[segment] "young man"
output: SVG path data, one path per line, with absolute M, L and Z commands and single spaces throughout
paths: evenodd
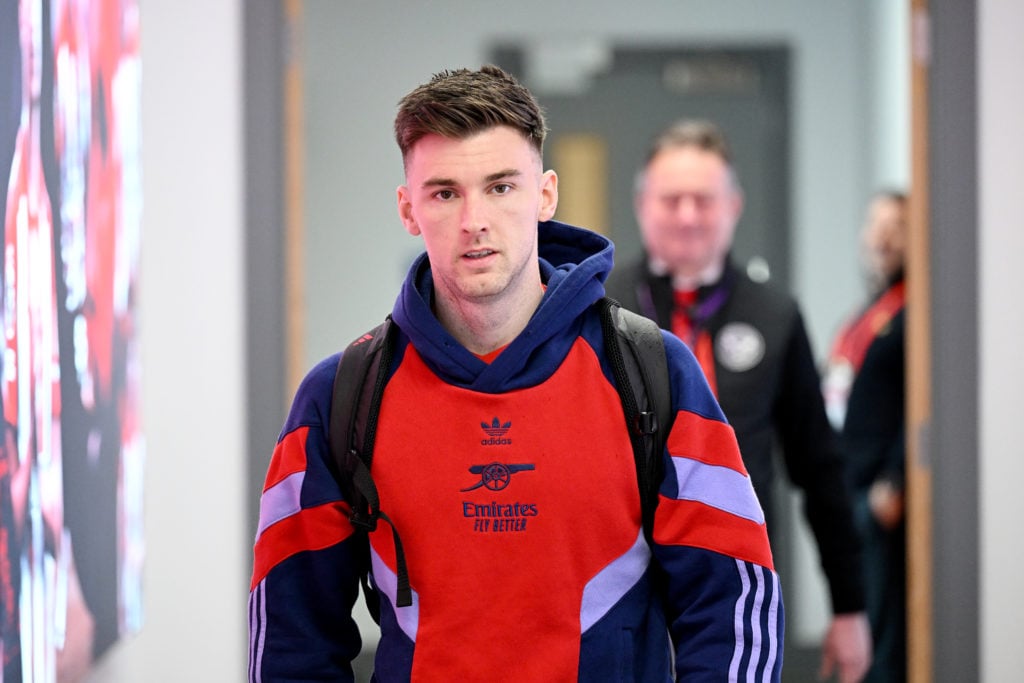
M 250 680 L 352 680 L 351 661 L 360 649 L 360 635 L 351 615 L 367 550 L 373 584 L 381 591 L 380 638 L 374 666 L 377 681 L 655 681 L 678 680 L 780 680 L 784 612 L 762 515 L 732 434 L 689 351 L 675 338 L 665 335 L 675 415 L 667 444 L 652 545 L 643 532 L 637 475 L 624 415 L 605 353 L 598 307 L 614 249 L 605 237 L 553 221 L 557 200 L 557 176 L 541 166 L 546 123 L 531 93 L 499 68 L 442 72 L 401 100 L 394 130 L 404 158 L 406 183 L 397 190 L 398 213 L 408 233 L 422 238 L 427 252 L 414 263 L 391 313 L 400 333 L 380 411 L 372 470 L 382 504 L 402 542 L 412 590 L 412 606 L 398 606 L 396 546 L 386 524 L 367 536 L 353 532 L 325 435 L 337 355 L 316 366 L 300 387 L 274 453 L 263 494 L 250 597 Z M 508 478 L 496 483 L 486 478 L 487 465 L 503 465 Z M 505 433 L 494 440 L 482 428 L 496 423 Z
M 712 122 L 688 120 L 675 123 L 656 137 L 636 181 L 635 211 L 646 253 L 640 261 L 615 270 L 608 280 L 607 293 L 628 308 L 651 318 L 683 339 L 694 351 L 725 414 L 736 433 L 743 459 L 768 518 L 769 534 L 773 532 L 774 443 L 781 445 L 789 478 L 804 494 L 805 513 L 818 545 L 822 563 L 830 588 L 833 616 L 823 647 L 822 673 L 827 676 L 836 668 L 843 683 L 860 680 L 870 661 L 870 638 L 860 574 L 860 545 L 854 526 L 843 470 L 825 414 L 817 370 L 797 304 L 789 295 L 749 278 L 729 260 L 735 229 L 743 208 L 743 198 L 725 137 Z

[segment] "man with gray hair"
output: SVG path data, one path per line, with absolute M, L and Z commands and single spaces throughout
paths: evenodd
M 850 496 L 821 397 L 819 377 L 799 309 L 792 297 L 768 284 L 753 281 L 729 260 L 735 229 L 743 209 L 743 196 L 726 138 L 716 123 L 702 120 L 684 120 L 673 124 L 655 138 L 636 181 L 634 207 L 646 253 L 639 262 L 616 267 L 606 284 L 607 294 L 627 308 L 649 317 L 681 338 L 691 348 L 737 437 L 741 453 L 767 517 L 770 537 L 775 532 L 773 516 L 774 444 L 780 443 L 789 479 L 804 493 L 805 514 L 818 545 L 822 566 L 829 583 L 833 615 L 823 646 L 822 674 L 828 676 L 837 668 L 842 683 L 860 681 L 871 661 L 871 645 L 860 570 L 860 543 L 853 524 Z

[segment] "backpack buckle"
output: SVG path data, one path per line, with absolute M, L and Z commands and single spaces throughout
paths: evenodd
M 636 417 L 634 423 L 634 427 L 638 434 L 649 436 L 655 434 L 659 428 L 657 416 L 654 412 L 646 411 L 641 411 Z
M 352 525 L 368 532 L 375 531 L 378 524 L 379 514 L 371 512 L 369 513 L 353 510 L 349 516 L 349 520 Z

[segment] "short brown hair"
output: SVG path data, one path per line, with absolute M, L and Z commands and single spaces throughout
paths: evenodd
M 636 179 L 636 191 L 642 189 L 647 167 L 658 154 L 668 149 L 691 147 L 717 155 L 723 160 L 728 168 L 731 181 L 738 188 L 739 184 L 733 164 L 732 152 L 726 136 L 720 127 L 712 121 L 700 119 L 683 119 L 675 122 L 659 133 L 653 140 L 644 159 L 642 167 L 638 171 Z
M 906 192 L 901 189 L 893 187 L 888 187 L 877 190 L 873 195 L 873 199 L 886 199 L 898 203 L 904 208 L 906 208 L 908 201 L 908 196 Z
M 478 71 L 463 69 L 436 73 L 429 82 L 418 87 L 401 99 L 394 125 L 396 139 L 404 160 L 415 143 L 425 135 L 434 134 L 456 139 L 464 138 L 495 126 L 509 126 L 521 132 L 533 145 L 538 153 L 542 153 L 544 139 L 547 131 L 542 109 L 530 91 L 513 76 L 496 66 L 486 64 Z
M 659 152 L 667 148 L 684 147 L 696 147 L 704 151 L 713 152 L 723 158 L 728 164 L 732 165 L 732 153 L 724 133 L 718 125 L 710 121 L 697 119 L 684 119 L 674 123 L 661 132 L 654 140 L 648 153 L 645 165 Z

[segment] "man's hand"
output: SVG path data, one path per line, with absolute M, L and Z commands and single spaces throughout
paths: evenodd
M 890 482 L 884 479 L 879 479 L 874 482 L 869 489 L 868 500 L 871 512 L 878 524 L 885 530 L 892 530 L 902 521 L 904 514 L 904 494 Z
M 863 679 L 870 667 L 872 656 L 872 642 L 869 623 L 865 612 L 841 614 L 834 616 L 824 639 L 822 662 L 819 677 L 824 680 L 837 673 L 839 683 L 857 683 Z

